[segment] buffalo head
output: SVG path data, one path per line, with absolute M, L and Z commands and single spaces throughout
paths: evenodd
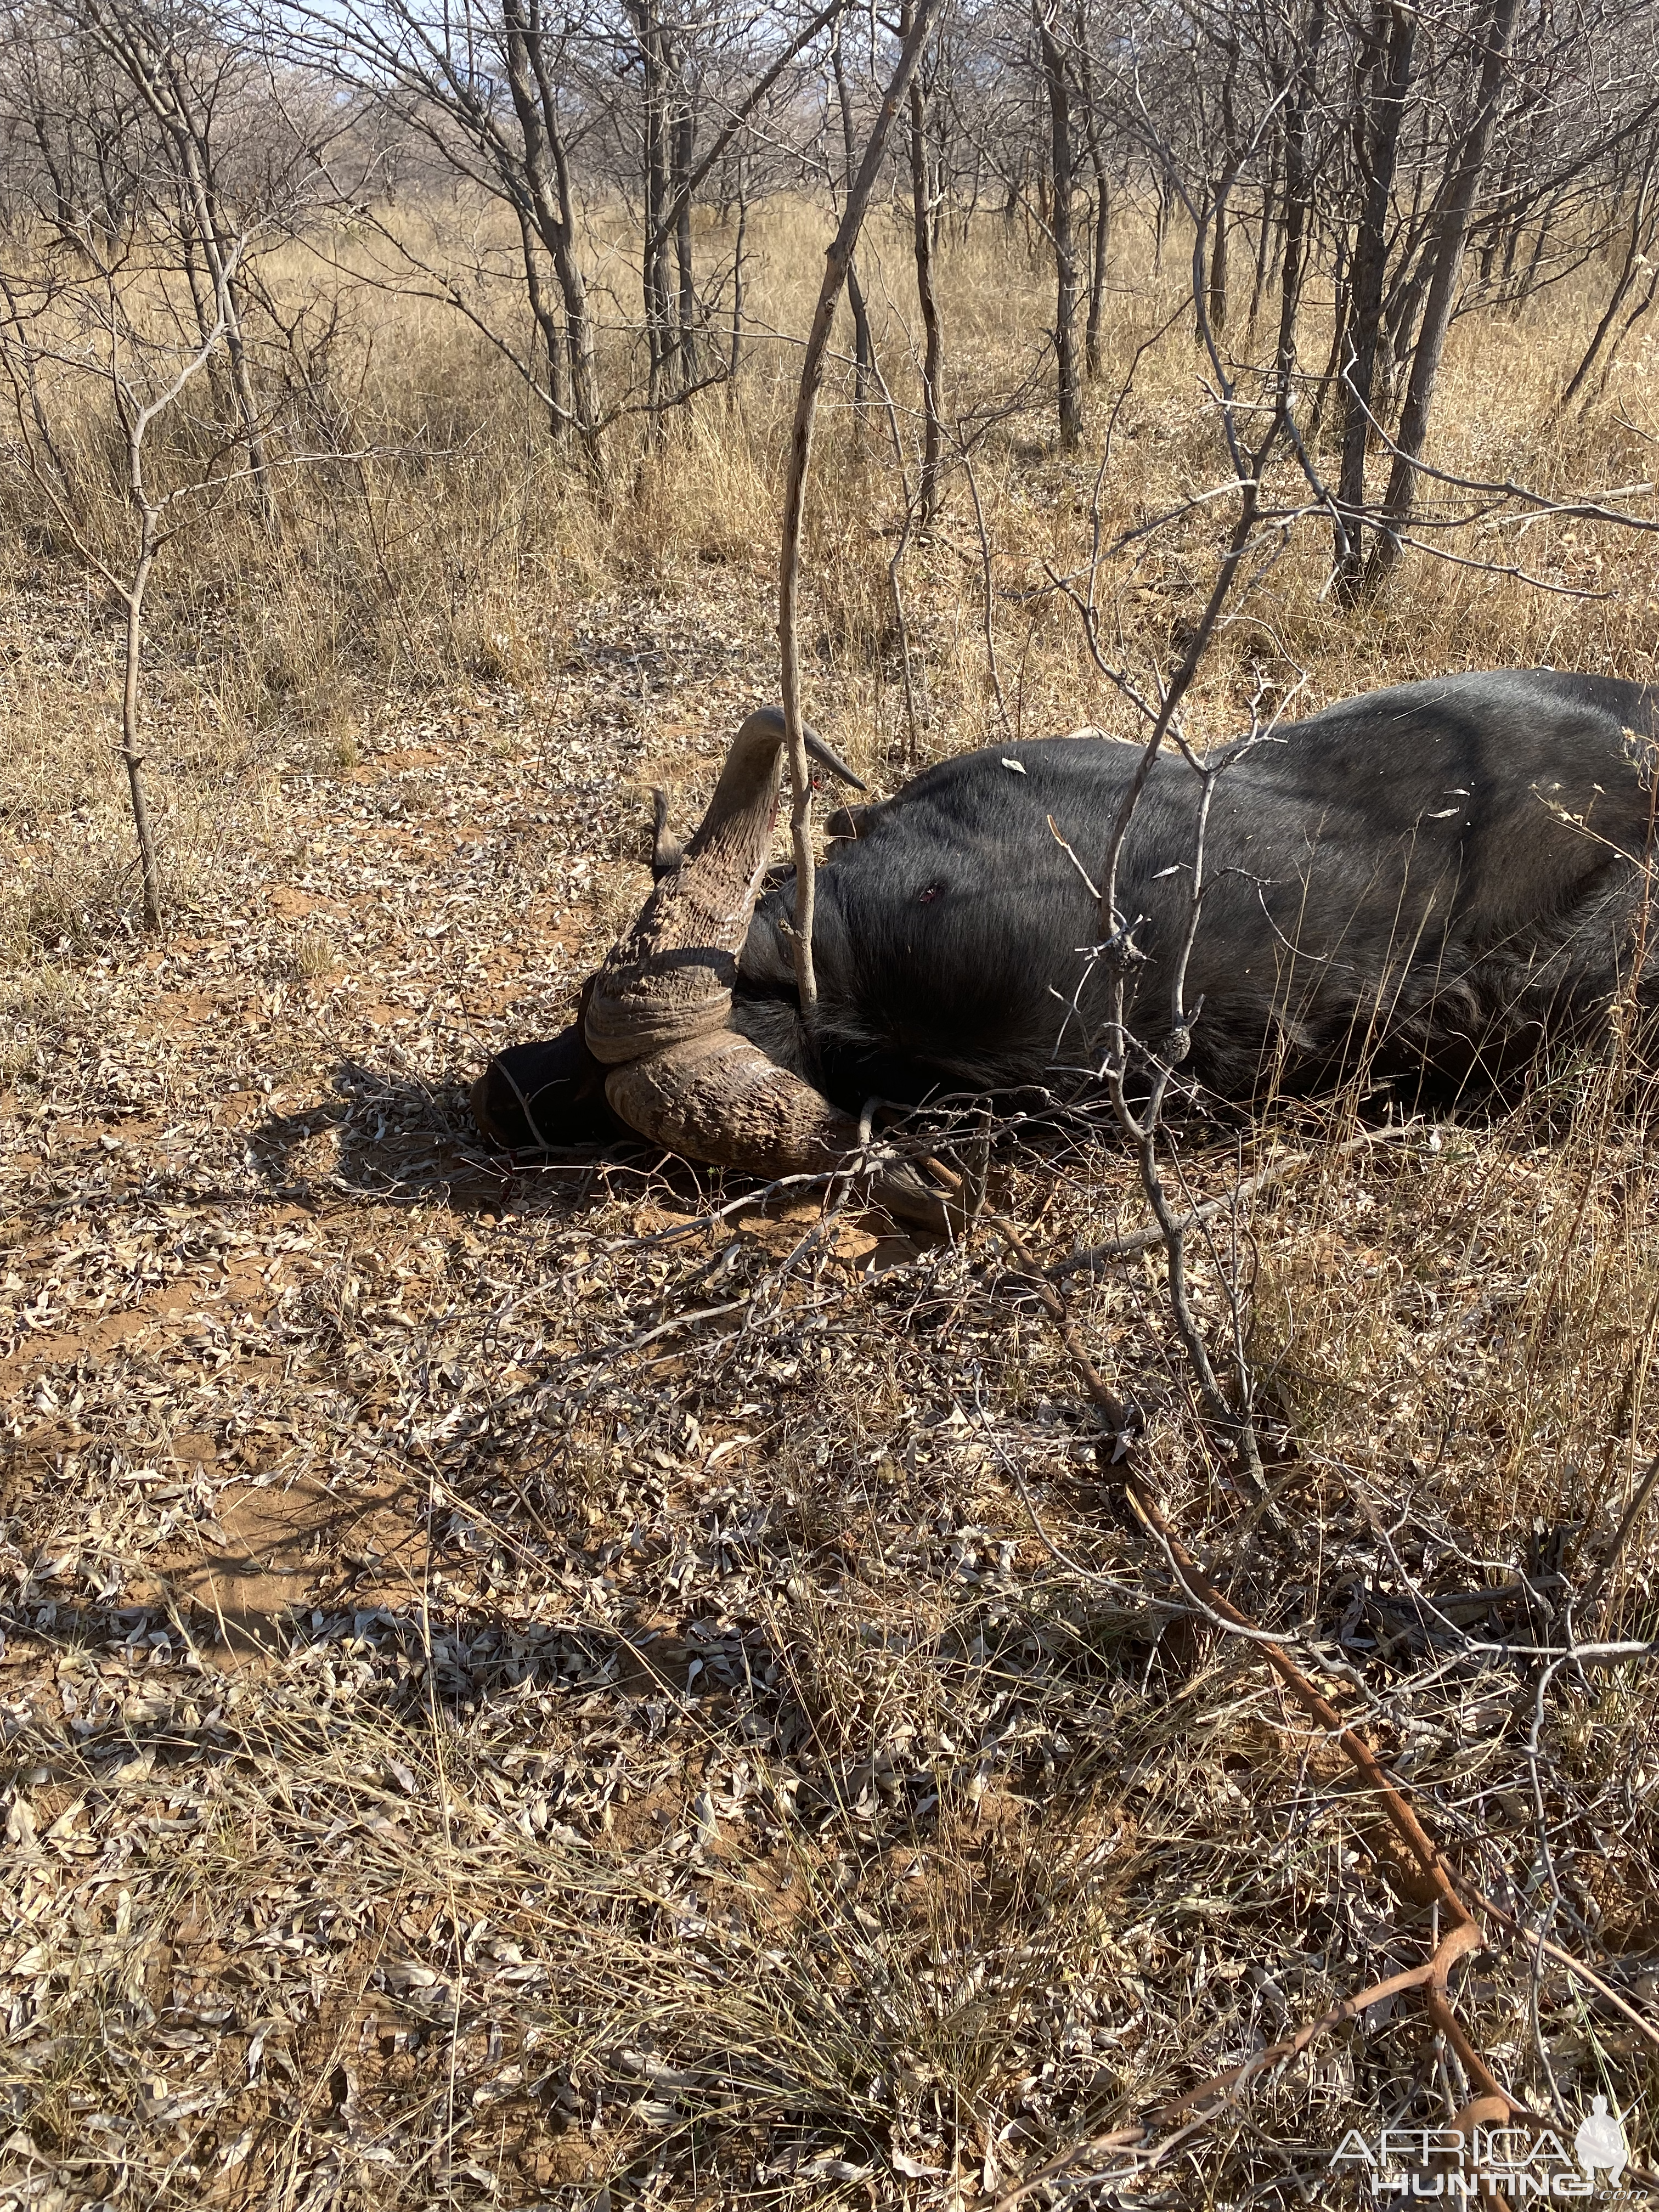
M 613 947 L 584 992 L 579 1020 L 550 1043 L 517 1047 L 492 1061 L 472 1091 L 473 1112 L 484 1134 L 508 1146 L 553 1147 L 635 1133 L 690 1161 L 738 1170 L 764 1181 L 823 1175 L 849 1164 L 866 1146 L 859 1120 L 832 1103 L 800 1068 L 784 1064 L 732 1023 L 738 965 L 769 862 L 781 780 L 786 726 L 780 709 L 753 711 L 740 726 L 702 820 L 674 866 L 662 871 L 629 933 Z M 896 1216 L 933 1229 L 944 1224 L 941 1196 L 915 1168 L 890 1162 L 874 1175 L 873 1195 Z M 861 791 L 865 786 L 812 729 L 804 732 L 808 754 L 823 770 Z M 664 821 L 658 807 L 656 854 L 663 851 Z

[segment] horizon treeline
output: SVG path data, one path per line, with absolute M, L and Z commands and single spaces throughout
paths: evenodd
M 9 270 L 0 302 L 24 433 L 46 428 L 27 389 L 45 354 L 29 337 L 75 289 L 141 271 L 159 277 L 175 328 L 142 341 L 204 348 L 222 421 L 235 424 L 256 492 L 276 527 L 280 461 L 327 433 L 329 319 L 281 296 L 266 275 L 276 250 L 348 229 L 374 245 L 384 281 L 422 286 L 478 328 L 532 392 L 550 437 L 591 469 L 624 427 L 659 439 L 687 399 L 742 375 L 753 211 L 778 194 L 813 194 L 830 213 L 846 194 L 909 11 L 635 0 L 544 11 L 539 0 L 359 0 L 255 10 L 160 0 L 13 0 L 0 14 L 0 209 Z M 1149 232 L 1154 276 L 1190 279 L 1185 313 L 1219 376 L 1252 380 L 1304 450 L 1322 447 L 1317 486 L 1334 520 L 1339 565 L 1358 578 L 1370 534 L 1408 518 L 1448 331 L 1471 307 L 1527 304 L 1594 264 L 1599 313 L 1560 393 L 1565 405 L 1595 384 L 1659 292 L 1659 9 L 1645 0 L 1598 0 L 1569 13 L 1532 0 L 1212 6 L 1176 0 L 1121 13 L 1093 0 L 954 0 L 940 12 L 889 147 L 882 189 L 913 240 L 928 507 L 950 410 L 951 337 L 939 314 L 937 264 L 958 243 L 999 225 L 1050 268 L 1051 318 L 1030 334 L 1028 377 L 1046 379 L 1060 451 L 1079 447 L 1114 308 L 1114 227 L 1128 221 Z M 844 323 L 861 396 L 879 371 L 856 264 Z M 441 253 L 409 209 L 445 198 L 455 211 Z M 1392 463 L 1381 504 L 1367 501 L 1365 458 L 1383 445 Z

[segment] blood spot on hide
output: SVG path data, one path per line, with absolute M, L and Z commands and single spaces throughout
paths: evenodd
M 917 895 L 918 902 L 924 905 L 931 903 L 937 900 L 940 895 L 941 886 L 936 884 L 931 884 L 922 888 Z

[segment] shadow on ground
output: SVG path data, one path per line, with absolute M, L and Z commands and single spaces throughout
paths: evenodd
M 514 1172 L 507 1158 L 491 1154 L 472 1124 L 465 1085 L 458 1080 L 436 1085 L 349 1059 L 337 1063 L 329 1076 L 330 1099 L 293 1113 L 270 1115 L 248 1129 L 248 1142 L 253 1157 L 271 1183 L 287 1189 L 328 1188 L 395 1202 L 437 1201 L 466 1213 L 493 1214 L 502 1209 Z
M 332 1097 L 289 1114 L 270 1114 L 247 1128 L 251 1154 L 274 1189 L 308 1200 L 342 1193 L 395 1203 L 444 1205 L 462 1214 L 494 1219 L 529 1193 L 556 1195 L 575 1209 L 616 1196 L 613 1180 L 669 1190 L 681 1203 L 696 1212 L 708 1195 L 695 1169 L 644 1146 L 582 1145 L 552 1152 L 495 1151 L 481 1137 L 472 1120 L 465 1082 L 458 1079 L 437 1085 L 347 1059 L 336 1064 L 328 1079 Z

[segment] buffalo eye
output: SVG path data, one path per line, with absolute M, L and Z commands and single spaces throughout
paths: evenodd
M 930 884 L 921 890 L 917 896 L 918 902 L 925 905 L 934 902 L 940 895 L 941 887 L 936 884 Z

